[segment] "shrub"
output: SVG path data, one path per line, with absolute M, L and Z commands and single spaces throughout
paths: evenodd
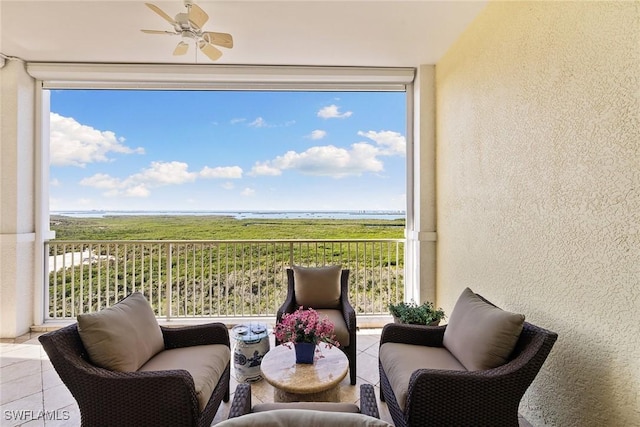
M 445 317 L 445 313 L 441 308 L 435 309 L 433 302 L 425 302 L 419 305 L 412 301 L 408 303 L 402 302 L 395 304 L 389 304 L 389 309 L 394 318 L 401 323 L 430 325 L 432 323 L 438 322 Z

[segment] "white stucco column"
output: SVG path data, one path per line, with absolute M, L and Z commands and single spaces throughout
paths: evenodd
M 12 338 L 26 333 L 33 323 L 35 231 L 35 212 L 34 117 L 34 80 L 26 73 L 24 63 L 16 60 L 8 60 L 0 71 L 0 301 L 1 305 L 0 318 L 0 338 Z
M 407 270 L 405 298 L 418 302 L 429 301 L 436 302 L 436 242 L 435 151 L 435 65 L 422 65 L 418 68 L 413 88 L 411 107 L 413 111 L 411 116 L 413 132 L 408 157 L 410 172 L 408 194 L 408 207 L 411 211 L 407 218 Z

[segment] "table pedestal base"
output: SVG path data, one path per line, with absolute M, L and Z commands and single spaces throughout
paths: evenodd
M 263 377 L 268 383 L 274 387 L 274 402 L 306 402 L 319 401 L 336 402 L 340 401 L 339 385 L 346 376 L 348 371 L 348 361 L 343 351 L 338 348 L 321 344 L 316 347 L 316 359 L 313 364 L 296 364 L 296 356 L 293 346 L 279 345 L 265 354 L 260 366 Z
M 323 402 L 321 401 L 330 402 L 340 402 L 339 393 L 339 385 L 328 390 L 314 393 L 300 394 L 287 392 L 276 388 L 274 391 L 274 401 L 277 402 Z

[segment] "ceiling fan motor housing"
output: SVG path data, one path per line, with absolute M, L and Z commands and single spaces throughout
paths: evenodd
M 192 31 L 188 30 L 186 31 L 182 31 L 181 36 L 181 37 L 184 41 L 197 40 L 201 37 L 200 36 Z
M 193 27 L 192 26 L 187 13 L 178 13 L 175 17 L 175 22 L 176 22 L 175 26 L 177 31 L 189 30 Z

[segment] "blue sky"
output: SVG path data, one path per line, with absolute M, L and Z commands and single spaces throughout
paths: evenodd
M 310 92 L 58 90 L 51 92 L 50 210 L 276 210 L 405 210 L 406 190 L 406 94 L 397 92 Z

